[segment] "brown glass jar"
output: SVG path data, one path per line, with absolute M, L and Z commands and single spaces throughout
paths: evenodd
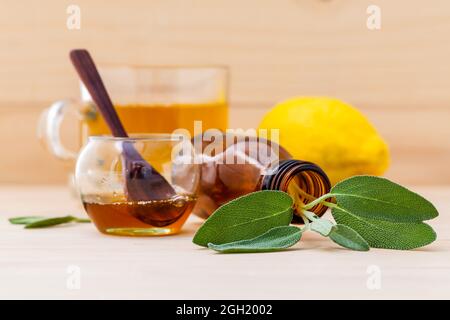
M 217 208 L 231 200 L 243 195 L 260 190 L 277 190 L 287 192 L 295 199 L 305 204 L 329 192 L 331 186 L 328 177 L 320 167 L 310 162 L 292 159 L 291 155 L 282 147 L 271 141 L 262 138 L 224 134 L 221 139 L 210 142 L 205 140 L 200 136 L 194 137 L 194 146 L 202 146 L 197 152 L 202 152 L 201 177 L 198 193 L 198 198 L 194 213 L 203 218 L 209 217 Z M 328 209 L 320 204 L 309 210 L 320 216 Z M 302 219 L 294 214 L 293 223 L 302 223 Z M 200 143 L 196 143 L 195 139 L 202 139 Z

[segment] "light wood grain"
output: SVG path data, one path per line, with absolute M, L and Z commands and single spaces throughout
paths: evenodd
M 51 229 L 25 230 L 20 226 L 11 225 L 5 220 L 8 216 L 38 214 L 50 215 L 73 214 L 80 216 L 84 214 L 80 204 L 64 188 L 48 187 L 26 187 L 0 186 L 0 232 L 2 239 L 0 243 L 0 298 L 117 299 L 327 299 L 385 299 L 402 298 L 419 299 L 450 298 L 450 188 L 437 187 L 413 188 L 434 202 L 441 214 L 439 218 L 431 222 L 438 234 L 438 240 L 430 246 L 414 251 L 394 251 L 373 249 L 366 254 L 338 248 L 334 243 L 313 234 L 306 234 L 299 245 L 285 252 L 257 254 L 222 255 L 192 245 L 191 238 L 202 221 L 194 217 L 189 220 L 182 233 L 175 236 L 155 238 L 133 238 L 106 236 L 98 233 L 92 225 L 73 225 Z M 366 269 L 374 264 L 381 270 L 381 289 L 371 290 L 366 286 L 369 276 Z M 78 266 L 81 271 L 81 286 L 79 290 L 68 289 L 66 285 L 70 275 L 67 271 L 68 266 Z
M 392 107 L 390 108 L 367 108 L 361 109 L 376 126 L 389 145 L 392 158 L 391 166 L 387 173 L 388 177 L 393 179 L 400 183 L 430 185 L 438 184 L 445 185 L 450 184 L 450 151 L 450 127 L 448 123 L 450 116 L 450 109 L 440 108 L 433 108 L 431 113 L 427 110 L 419 108 L 406 112 L 401 108 Z M 9 153 L 3 153 L 0 159 L 0 182 L 46 184 L 64 183 L 68 182 L 68 174 L 73 171 L 74 164 L 62 162 L 52 157 L 37 140 L 35 125 L 39 119 L 39 114 L 46 105 L 45 103 L 38 105 L 32 103 L 26 104 L 13 103 L 7 107 L 0 108 L 0 145 L 10 148 Z M 254 128 L 268 108 L 264 106 L 245 104 L 233 104 L 230 109 L 230 125 L 234 128 Z M 64 123 L 63 140 L 76 151 L 78 141 L 77 126 L 73 123 Z
M 301 0 L 199 1 L 160 0 L 156 1 L 125 1 L 78 0 L 82 22 L 80 30 L 67 30 L 66 23 L 68 2 L 55 0 L 35 1 L 25 4 L 3 0 L 1 41 L 8 47 L 0 53 L 2 70 L 0 99 L 4 101 L 45 101 L 75 94 L 76 80 L 67 57 L 68 51 L 75 47 L 88 47 L 98 62 L 110 63 L 159 64 L 192 63 L 196 64 L 215 63 L 230 65 L 233 72 L 232 99 L 238 102 L 273 102 L 297 94 L 326 94 L 351 100 L 360 106 L 369 103 L 375 106 L 399 105 L 404 107 L 415 106 L 448 105 L 450 98 L 448 94 L 450 64 L 447 58 L 450 53 L 450 42 L 444 41 L 450 34 L 450 4 L 444 0 L 434 0 L 432 5 L 426 6 L 419 0 L 376 1 L 382 10 L 382 27 L 380 31 L 367 30 L 367 8 L 374 1 L 366 0 L 341 0 L 329 1 Z
M 0 142 L 11 151 L 0 156 L 0 181 L 26 183 L 62 183 L 66 181 L 67 166 L 56 161 L 39 149 L 35 137 L 35 125 L 39 112 L 53 100 L 68 97 L 77 97 L 77 80 L 67 56 L 69 50 L 76 47 L 85 47 L 91 50 L 96 60 L 105 63 L 160 64 L 216 64 L 229 65 L 232 73 L 231 90 L 231 125 L 245 127 L 254 126 L 261 115 L 277 101 L 296 95 L 320 95 L 335 96 L 351 102 L 370 117 L 391 146 L 393 156 L 392 167 L 388 174 L 400 182 L 426 184 L 450 184 L 450 142 L 449 138 L 450 82 L 450 41 L 450 1 L 434 0 L 432 5 L 425 5 L 421 0 L 376 0 L 382 11 L 382 28 L 378 32 L 366 29 L 367 9 L 373 0 L 341 0 L 325 1 L 313 0 L 181 1 L 177 0 L 131 1 L 77 0 L 81 10 L 81 30 L 66 29 L 67 6 L 73 2 L 53 0 L 18 2 L 0 0 L 1 42 L 4 48 L 0 52 Z M 25 165 L 28 159 L 33 159 L 33 170 Z M 20 165 L 23 171 L 12 170 Z M 68 132 L 70 138 L 75 132 Z

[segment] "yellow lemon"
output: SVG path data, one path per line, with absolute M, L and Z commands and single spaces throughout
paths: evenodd
M 337 99 L 322 97 L 297 97 L 279 103 L 265 115 L 258 129 L 279 129 L 280 139 L 279 143 L 291 153 L 294 158 L 313 162 L 321 166 L 328 175 L 333 184 L 353 175 L 365 174 L 374 175 L 383 175 L 389 164 L 389 153 L 387 145 L 365 116 L 352 106 Z

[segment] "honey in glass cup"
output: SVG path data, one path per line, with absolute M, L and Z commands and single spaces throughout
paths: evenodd
M 200 173 L 200 166 L 194 160 L 195 154 L 190 140 L 183 136 L 170 134 L 150 134 L 125 138 L 117 138 L 109 136 L 90 136 L 85 146 L 81 151 L 76 164 L 75 177 L 75 182 L 85 209 L 87 213 L 99 231 L 106 234 L 115 235 L 141 236 L 168 235 L 178 233 L 194 208 Z M 124 144 L 131 144 L 136 151 L 173 187 L 175 194 L 172 198 L 157 200 L 138 199 L 128 200 L 126 193 L 126 182 L 122 166 Z M 146 194 L 151 194 L 154 190 L 145 190 Z

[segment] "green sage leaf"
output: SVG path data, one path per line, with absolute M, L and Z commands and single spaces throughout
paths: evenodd
M 334 227 L 333 223 L 330 221 L 322 218 L 321 220 L 320 218 L 315 220 L 310 224 L 310 226 L 311 230 L 316 232 L 326 237 L 329 236 L 330 232 L 331 232 L 333 227 Z
M 8 219 L 11 224 L 19 224 L 21 225 L 26 224 L 24 225 L 28 224 L 41 220 L 46 219 L 46 217 L 38 216 L 22 216 L 20 217 L 13 217 Z
M 289 225 L 292 219 L 292 209 L 293 201 L 291 197 L 286 193 L 278 191 L 258 191 L 238 198 L 227 203 L 216 210 L 205 222 L 199 229 L 193 238 L 193 242 L 198 245 L 207 247 L 208 243 L 213 243 L 217 245 L 242 240 L 254 238 L 275 227 Z
M 401 250 L 408 250 L 424 246 L 433 242 L 436 238 L 436 234 L 430 226 L 422 222 L 410 223 L 397 223 L 360 217 L 338 208 L 332 208 L 332 214 L 337 223 L 345 225 L 352 228 L 362 237 L 366 240 L 370 247 Z
M 23 216 L 19 217 L 13 217 L 8 219 L 11 224 L 16 224 L 25 225 L 25 228 L 39 228 L 50 227 L 56 225 L 70 222 L 85 223 L 90 223 L 91 221 L 90 219 L 78 218 L 71 216 L 58 217 L 50 218 L 42 216 Z
M 267 252 L 277 251 L 291 247 L 300 241 L 302 233 L 300 228 L 293 226 L 282 226 L 273 228 L 259 236 L 251 239 L 232 242 L 218 245 L 210 243 L 209 242 L 208 247 L 216 251 L 223 253 L 244 253 Z
M 25 225 L 26 230 L 27 229 L 38 228 L 42 228 L 54 226 L 71 222 L 76 220 L 76 218 L 72 216 L 63 216 L 65 217 L 45 218 Z
M 426 220 L 432 219 L 438 216 L 438 212 L 431 202 L 419 195 L 403 187 L 384 178 L 369 176 L 356 176 L 345 180 L 335 185 L 331 190 L 330 194 L 335 197 L 339 207 L 357 216 L 371 219 L 395 222 L 420 222 Z
M 334 226 L 332 230 L 329 235 L 330 239 L 341 246 L 352 250 L 361 251 L 367 251 L 370 249 L 369 245 L 364 238 L 359 235 L 356 231 L 345 225 L 339 224 Z

